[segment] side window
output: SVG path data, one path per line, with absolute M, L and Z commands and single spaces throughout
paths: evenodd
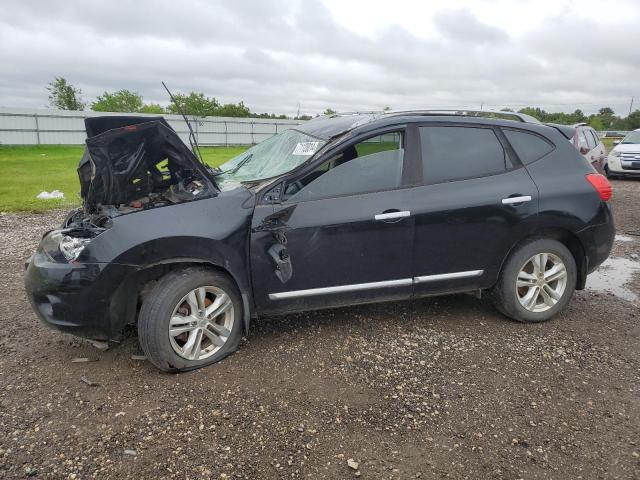
M 600 140 L 595 130 L 591 129 L 589 129 L 589 131 L 593 137 L 593 138 L 595 142 L 594 146 L 597 146 L 600 142 Z
M 503 129 L 503 132 L 511 145 L 520 159 L 525 164 L 529 164 L 541 158 L 551 152 L 554 148 L 554 146 L 540 137 L 536 135 L 517 130 Z
M 595 139 L 591 133 L 590 129 L 583 129 L 584 135 L 586 136 L 587 146 L 591 151 L 596 145 Z
M 284 194 L 284 199 L 292 201 L 304 201 L 336 196 L 386 190 L 398 188 L 401 183 L 404 153 L 403 136 L 402 132 L 393 132 L 370 138 L 359 143 L 348 147 L 322 164 L 304 177 L 298 180 L 287 184 Z
M 586 136 L 584 130 L 580 129 L 577 133 L 578 139 L 578 148 L 581 149 L 586 148 L 584 149 L 589 149 L 589 148 Z
M 500 142 L 492 129 L 486 128 L 450 126 L 429 126 L 420 128 L 424 182 L 430 184 L 496 174 L 506 171 L 512 166 L 508 157 Z

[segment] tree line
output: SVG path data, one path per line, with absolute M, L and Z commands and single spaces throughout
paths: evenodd
M 181 110 L 187 115 L 200 116 L 249 117 L 284 119 L 291 118 L 283 114 L 259 113 L 252 112 L 243 102 L 222 104 L 216 98 L 207 96 L 201 92 L 191 92 L 187 94 L 174 94 L 176 102 L 172 101 L 166 107 L 156 103 L 145 103 L 141 94 L 124 89 L 113 92 L 105 92 L 88 105 L 83 98 L 81 89 L 74 86 L 62 77 L 57 77 L 48 86 L 50 106 L 65 110 L 83 110 L 88 106 L 91 110 L 103 112 L 121 112 L 162 114 L 166 113 L 177 114 Z M 569 125 L 585 122 L 598 131 L 611 130 L 632 130 L 640 128 L 640 110 L 636 110 L 626 117 L 617 116 L 610 107 L 600 108 L 597 114 L 586 115 L 578 108 L 572 113 L 548 112 L 538 107 L 524 107 L 518 112 L 532 116 L 545 123 L 556 123 Z M 296 115 L 293 119 L 306 120 L 312 119 L 311 115 Z M 335 110 L 328 108 L 322 113 L 326 115 L 336 114 Z M 508 107 L 501 111 L 512 112 Z M 387 105 L 384 110 L 391 110 Z
M 92 111 L 162 114 L 166 113 L 177 114 L 181 111 L 187 115 L 198 116 L 251 117 L 281 119 L 288 119 L 289 117 L 283 114 L 261 113 L 252 112 L 243 102 L 222 104 L 216 98 L 207 96 L 201 92 L 191 92 L 187 94 L 173 94 L 175 101 L 171 101 L 166 107 L 156 103 L 145 103 L 142 97 L 139 93 L 124 89 L 113 92 L 105 92 L 88 105 L 83 98 L 81 89 L 71 84 L 63 77 L 56 77 L 47 87 L 49 94 L 49 103 L 51 107 L 64 110 L 83 110 L 88 106 Z M 294 119 L 307 120 L 313 118 L 308 115 L 299 115 Z
M 586 123 L 598 131 L 615 130 L 634 130 L 640 128 L 640 110 L 635 110 L 625 117 L 617 116 L 611 107 L 606 107 L 600 108 L 597 113 L 589 115 L 585 115 L 580 109 L 576 109 L 573 113 L 553 112 L 548 112 L 537 107 L 524 107 L 517 112 L 530 115 L 545 123 L 554 123 L 570 125 L 581 123 Z M 514 111 L 506 108 L 501 111 Z

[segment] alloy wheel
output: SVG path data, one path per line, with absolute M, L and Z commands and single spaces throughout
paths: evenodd
M 233 303 L 229 295 L 222 289 L 212 286 L 202 286 L 191 291 L 180 300 L 174 309 L 169 322 L 169 337 L 172 348 L 177 355 L 188 360 L 203 360 L 217 352 L 226 342 L 231 334 L 235 318 Z
M 538 253 L 525 262 L 517 275 L 516 284 L 516 295 L 521 305 L 530 312 L 543 312 L 555 306 L 562 297 L 565 291 L 567 283 L 567 271 L 564 262 L 556 255 L 549 253 Z

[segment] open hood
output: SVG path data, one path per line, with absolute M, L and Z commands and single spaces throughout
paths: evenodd
M 85 122 L 87 134 L 86 149 L 78 167 L 84 211 L 93 214 L 97 209 L 107 206 L 111 208 L 141 209 L 209 197 L 216 194 L 215 183 L 207 167 L 201 163 L 162 117 L 109 116 L 88 118 Z

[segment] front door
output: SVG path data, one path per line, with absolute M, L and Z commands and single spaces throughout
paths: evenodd
M 407 203 L 408 197 L 403 178 L 405 156 L 404 133 L 396 130 L 351 144 L 320 163 L 313 170 L 286 182 L 282 188 L 281 203 L 257 205 L 252 222 L 251 251 L 251 265 L 255 303 L 260 313 L 271 313 L 311 309 L 389 299 L 408 298 L 412 293 L 411 253 L 414 225 Z

